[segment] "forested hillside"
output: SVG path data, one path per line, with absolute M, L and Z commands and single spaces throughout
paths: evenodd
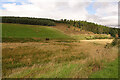
M 111 34 L 111 36 L 115 37 L 118 33 L 120 29 L 107 27 L 108 26 L 99 25 L 91 22 L 83 21 L 79 21 L 81 20 L 77 21 L 73 20 L 62 19 L 58 21 L 55 22 L 60 23 L 64 23 L 68 25 L 68 27 L 69 29 L 71 25 L 72 26 L 80 28 L 82 30 L 90 31 L 96 34 L 96 33 L 99 34 Z M 120 38 L 120 34 L 119 32 L 119 36 Z
M 83 30 L 90 31 L 96 34 L 109 34 L 114 37 L 116 37 L 118 33 L 119 38 L 120 36 L 120 32 L 119 34 L 120 29 L 107 27 L 108 26 L 99 25 L 91 22 L 83 21 L 69 20 L 65 19 L 57 20 L 42 18 L 37 18 L 23 17 L 4 17 L 6 16 L 2 17 L 2 22 L 5 23 L 12 23 L 27 24 L 36 25 L 51 26 L 55 26 L 56 24 L 54 23 L 64 23 L 68 25 L 68 29 L 69 28 L 72 26 L 80 28 L 80 30 Z
M 15 23 L 24 24 L 37 25 L 50 26 L 55 26 L 55 24 L 54 20 L 50 19 L 38 18 L 22 17 L 2 17 L 2 22 L 5 23 Z

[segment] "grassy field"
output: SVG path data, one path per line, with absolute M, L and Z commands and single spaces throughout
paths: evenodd
M 117 48 L 115 47 L 108 49 L 106 47 L 105 49 L 103 44 L 96 44 L 89 42 L 68 42 L 70 43 L 62 42 L 49 42 L 45 43 L 35 42 L 31 42 L 27 43 L 3 43 L 2 54 L 3 52 L 3 67 L 3 77 L 20 78 L 29 78 L 27 77 L 36 78 L 56 78 L 54 77 L 63 78 L 87 78 L 94 72 L 101 70 L 102 66 L 104 62 L 108 62 L 112 61 L 117 58 Z
M 92 34 L 88 34 L 91 32 L 83 31 L 78 31 L 71 29 L 66 31 L 64 31 L 64 29 L 66 30 L 67 26 L 63 25 L 65 26 L 62 25 L 62 26 L 59 25 L 55 27 L 40 26 L 38 25 L 32 25 L 16 24 L 9 24 L 5 23 L 7 24 L 4 23 L 2 28 L 2 36 L 3 42 L 36 42 L 46 40 L 44 39 L 48 38 L 52 40 L 83 40 L 88 39 L 86 40 L 93 39 L 107 39 L 112 38 L 108 35 L 102 34 L 100 35 L 99 33 L 99 35 L 91 33 Z M 73 33 L 72 35 L 69 33 Z M 59 28 L 60 27 L 62 28 Z
M 43 38 L 46 39 L 44 38 L 57 39 L 63 39 L 70 38 L 70 37 L 63 33 L 61 31 L 54 28 L 49 27 L 45 26 L 41 26 L 31 25 L 15 24 L 2 24 L 3 28 L 2 26 L 2 34 L 3 32 L 2 37 L 5 38 L 34 38 L 32 39 L 36 38 L 40 39 L 38 38 Z
M 102 75 L 102 71 L 103 73 L 107 72 L 102 70 L 108 66 L 115 71 L 113 72 L 117 74 L 116 70 L 117 65 L 116 61 L 115 63 L 113 62 L 114 66 L 104 64 L 114 61 L 118 56 L 118 49 L 116 46 L 107 48 L 105 47 L 107 43 L 111 43 L 111 39 L 107 39 L 107 41 L 103 43 L 104 42 L 99 40 L 91 41 L 79 41 L 81 40 L 75 38 L 75 40 L 70 40 L 71 38 L 68 34 L 63 31 L 59 31 L 61 30 L 51 27 L 32 25 L 10 24 L 3 24 L 3 39 L 4 39 L 8 40 L 8 42 L 3 42 L 2 45 L 2 64 L 2 77 L 5 78 L 83 78 L 96 77 L 97 73 L 99 71 L 101 71 L 101 75 Z M 23 43 L 19 42 L 20 41 L 16 42 L 12 40 L 14 39 L 18 39 L 18 40 L 23 39 L 27 39 L 29 40 Z M 41 39 L 49 38 L 53 40 L 44 41 L 41 41 L 39 39 L 43 38 Z M 33 40 L 31 43 L 30 39 L 32 38 L 32 40 L 38 38 L 39 42 Z M 116 78 L 116 74 L 115 76 L 111 76 L 111 78 Z M 10 40 L 13 41 L 11 44 Z M 76 31 L 74 35 L 77 33 Z M 97 77 L 101 77 L 100 75 Z

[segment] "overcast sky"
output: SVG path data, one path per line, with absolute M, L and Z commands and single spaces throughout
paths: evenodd
M 67 19 L 80 20 L 84 20 L 100 24 L 105 25 L 118 25 L 118 0 L 0 0 L 0 16 L 14 16 L 31 17 L 47 18 L 58 19 Z

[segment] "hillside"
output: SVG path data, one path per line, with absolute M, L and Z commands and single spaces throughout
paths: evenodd
M 96 34 L 109 34 L 114 37 L 116 37 L 117 34 L 120 38 L 120 32 L 119 34 L 120 29 L 112 28 L 102 25 L 99 25 L 95 23 L 85 21 L 71 20 L 64 19 L 58 20 L 49 19 L 43 18 L 37 18 L 23 17 L 8 17 L 2 16 L 2 22 L 5 23 L 10 23 L 25 24 L 35 25 L 50 26 L 56 26 L 57 23 L 63 23 L 68 26 L 68 29 L 69 28 L 74 27 L 72 28 L 79 30 L 77 31 L 82 30 L 83 30 L 92 32 Z M 68 31 L 66 32 L 69 32 L 69 30 L 67 29 Z M 85 31 L 81 32 L 84 33 L 84 32 Z
M 91 39 L 107 39 L 112 38 L 110 34 L 96 34 L 90 31 L 79 29 L 81 28 L 75 27 L 71 25 L 69 29 L 68 26 L 68 25 L 64 23 L 56 23 L 56 26 L 49 26 L 55 28 L 70 36 L 75 39 L 80 40 L 84 40 L 88 39 L 86 40 Z
M 11 38 L 12 40 L 12 38 L 15 39 L 20 39 L 24 38 L 23 39 L 25 38 L 28 39 L 26 38 L 30 39 L 28 38 L 34 39 L 38 39 L 39 40 L 48 38 L 51 39 L 68 39 L 66 38 L 70 39 L 70 37 L 59 30 L 57 29 L 45 26 L 34 25 L 30 25 L 16 24 L 2 24 L 3 28 L 2 26 L 2 31 L 3 35 L 2 33 L 3 41 L 4 43 L 4 39 L 8 38 L 7 39 Z
M 101 39 L 99 38 L 103 39 L 110 38 L 112 37 L 110 35 L 100 34 L 95 34 L 89 31 L 81 30 L 78 28 L 74 28 L 73 26 L 70 28 L 68 28 L 66 24 L 61 23 L 57 23 L 56 26 L 49 26 L 49 27 L 47 26 L 33 25 L 17 24 L 3 23 L 2 32 L 3 33 L 2 36 L 3 42 L 19 42 L 24 41 L 22 42 L 26 41 L 24 42 L 42 41 L 46 39 L 47 38 L 51 40 L 66 40 L 75 39 L 79 40 L 83 39 L 81 40 L 86 39 Z
M 56 26 L 53 26 L 51 27 L 56 28 L 62 31 L 67 34 L 71 35 L 75 35 L 86 34 L 95 34 L 93 32 L 82 30 L 79 28 L 72 26 L 69 28 L 68 29 L 68 25 L 64 23 L 56 23 Z

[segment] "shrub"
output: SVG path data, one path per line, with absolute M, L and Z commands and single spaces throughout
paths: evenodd
M 68 28 L 70 28 L 70 24 L 68 24 Z
M 112 41 L 111 45 L 114 46 L 118 45 L 118 39 L 116 38 Z

